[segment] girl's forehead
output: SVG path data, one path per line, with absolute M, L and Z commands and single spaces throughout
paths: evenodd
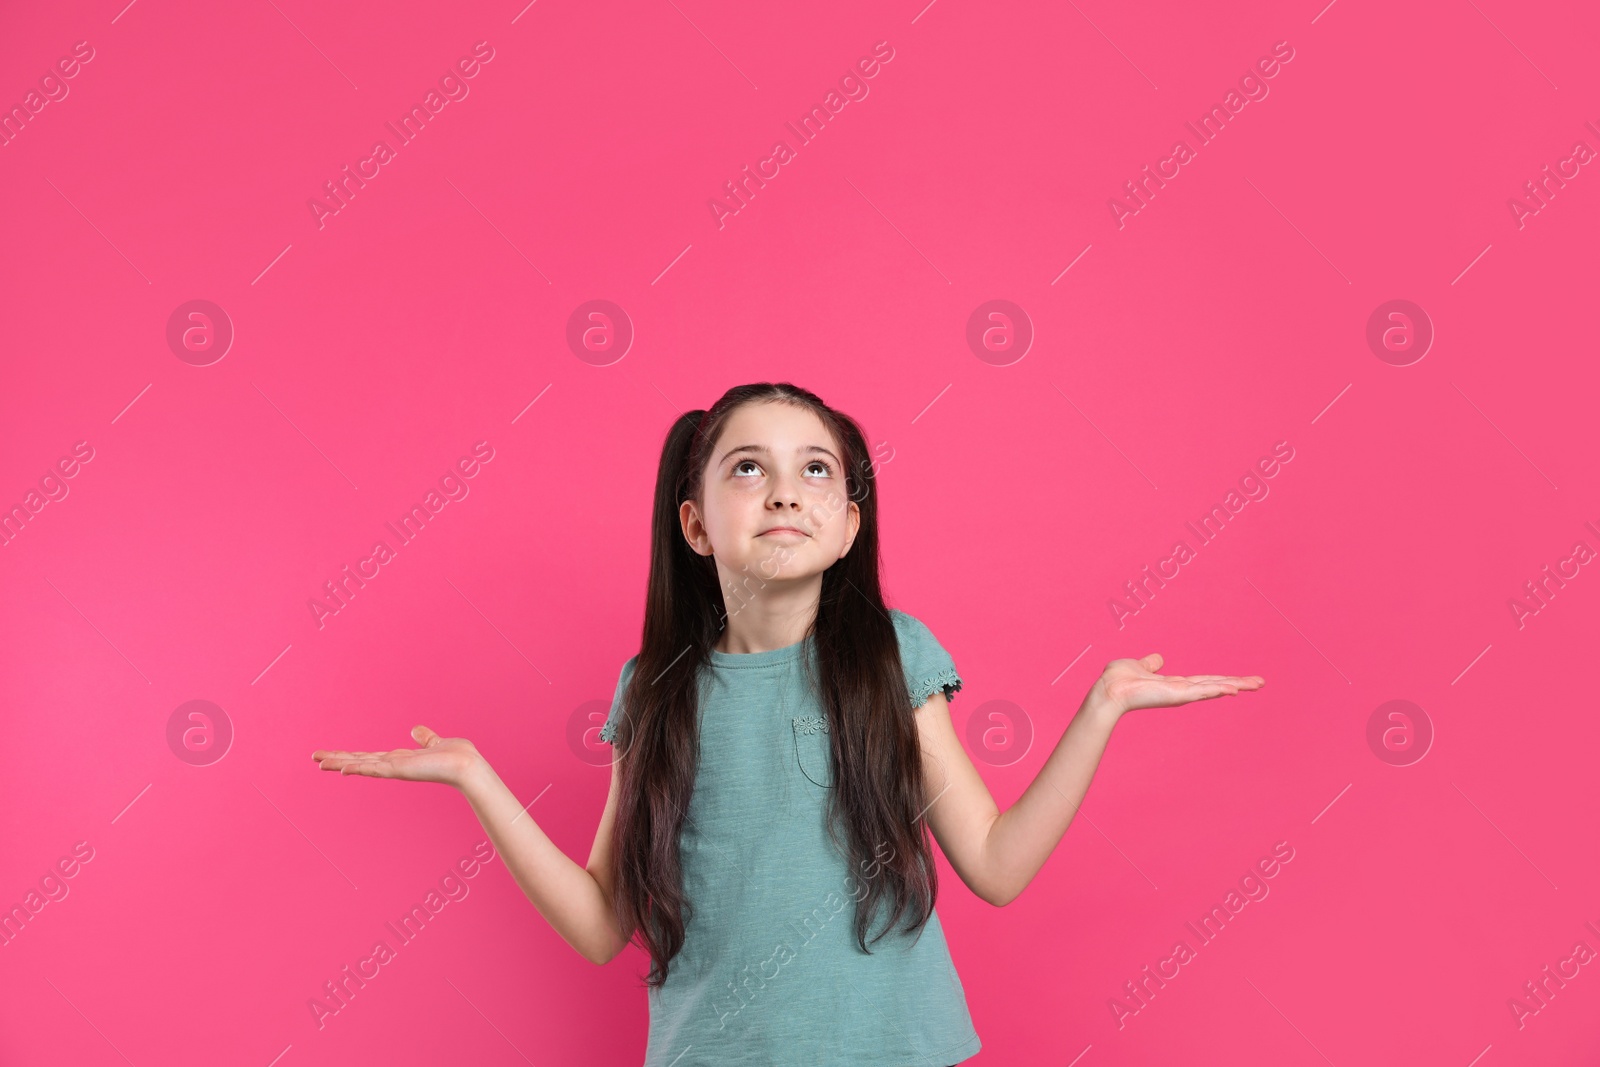
M 714 450 L 714 455 L 719 457 L 736 448 L 755 446 L 782 453 L 804 451 L 815 445 L 834 451 L 838 445 L 825 423 L 811 410 L 787 404 L 764 402 L 744 404 L 729 414 Z

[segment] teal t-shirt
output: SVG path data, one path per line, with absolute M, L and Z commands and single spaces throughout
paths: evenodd
M 648 991 L 650 1027 L 644 1067 L 946 1067 L 976 1054 L 981 1046 L 935 909 L 917 939 L 903 932 L 904 915 L 893 932 L 871 944 L 889 912 L 881 906 L 868 933 L 871 954 L 861 953 L 853 933 L 855 899 L 865 892 L 828 834 L 824 819 L 834 771 L 824 709 L 806 682 L 801 656 L 811 654 L 812 638 L 764 653 L 734 654 L 713 650 L 700 682 L 700 761 L 680 844 L 685 893 L 692 909 L 681 951 L 670 963 L 664 986 Z M 913 709 L 941 689 L 950 700 L 962 684 L 951 658 L 922 622 L 891 608 Z M 601 740 L 612 742 L 621 714 L 621 698 L 636 663 L 636 656 L 625 663 Z

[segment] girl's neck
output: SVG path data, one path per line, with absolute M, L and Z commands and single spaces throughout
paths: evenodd
M 719 651 L 731 654 L 743 654 L 770 651 L 791 646 L 802 641 L 810 629 L 815 616 L 820 596 L 821 579 L 819 574 L 814 581 L 803 582 L 795 589 L 780 589 L 778 583 L 769 582 L 757 592 L 745 591 L 745 600 L 725 593 L 725 602 L 728 613 L 722 632 L 714 646 Z

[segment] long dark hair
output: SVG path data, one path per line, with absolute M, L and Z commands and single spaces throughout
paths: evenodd
M 829 836 L 848 858 L 851 872 L 876 868 L 857 904 L 853 931 L 861 951 L 868 952 L 866 932 L 879 905 L 893 905 L 880 939 L 905 915 L 908 932 L 920 932 L 932 912 L 937 892 L 937 873 L 922 813 L 925 809 L 921 753 L 893 624 L 881 595 L 876 483 L 865 437 L 856 423 L 809 391 L 785 382 L 743 385 L 730 389 L 708 410 L 687 411 L 673 423 L 662 449 L 653 504 L 651 556 L 641 648 L 628 686 L 615 742 L 621 779 L 614 833 L 614 906 L 619 921 L 651 956 L 649 987 L 665 983 L 669 961 L 681 950 L 692 907 L 684 894 L 678 845 L 698 766 L 698 679 L 728 615 L 713 558 L 696 553 L 683 536 L 678 511 L 685 500 L 701 501 L 703 473 L 729 414 L 747 402 L 782 402 L 810 410 L 830 429 L 842 449 L 848 496 L 859 507 L 859 529 L 848 553 L 825 571 L 811 636 L 816 661 L 806 665 L 827 718 L 836 773 L 827 809 Z

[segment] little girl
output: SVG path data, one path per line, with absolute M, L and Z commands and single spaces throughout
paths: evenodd
M 927 831 L 970 891 L 998 908 L 1019 896 L 1071 824 L 1119 716 L 1129 710 L 1186 703 L 1261 687 L 1261 676 L 1160 676 L 1161 655 L 1110 661 L 1027 791 L 1000 813 L 952 727 L 947 703 L 963 684 L 948 653 L 919 619 L 885 605 L 880 589 L 876 479 L 865 438 L 855 421 L 794 385 L 763 383 L 732 388 L 707 411 L 689 411 L 671 426 L 658 467 L 645 617 L 640 651 L 623 665 L 601 739 L 614 745 L 611 785 L 588 862 L 582 868 L 558 850 L 470 742 L 416 726 L 417 750 L 312 753 L 324 771 L 451 784 L 464 795 L 522 889 L 544 918 L 586 959 L 603 965 L 635 939 L 650 956 L 647 1067 L 754 1065 L 947 1067 L 981 1049 L 936 911 L 937 871 Z

